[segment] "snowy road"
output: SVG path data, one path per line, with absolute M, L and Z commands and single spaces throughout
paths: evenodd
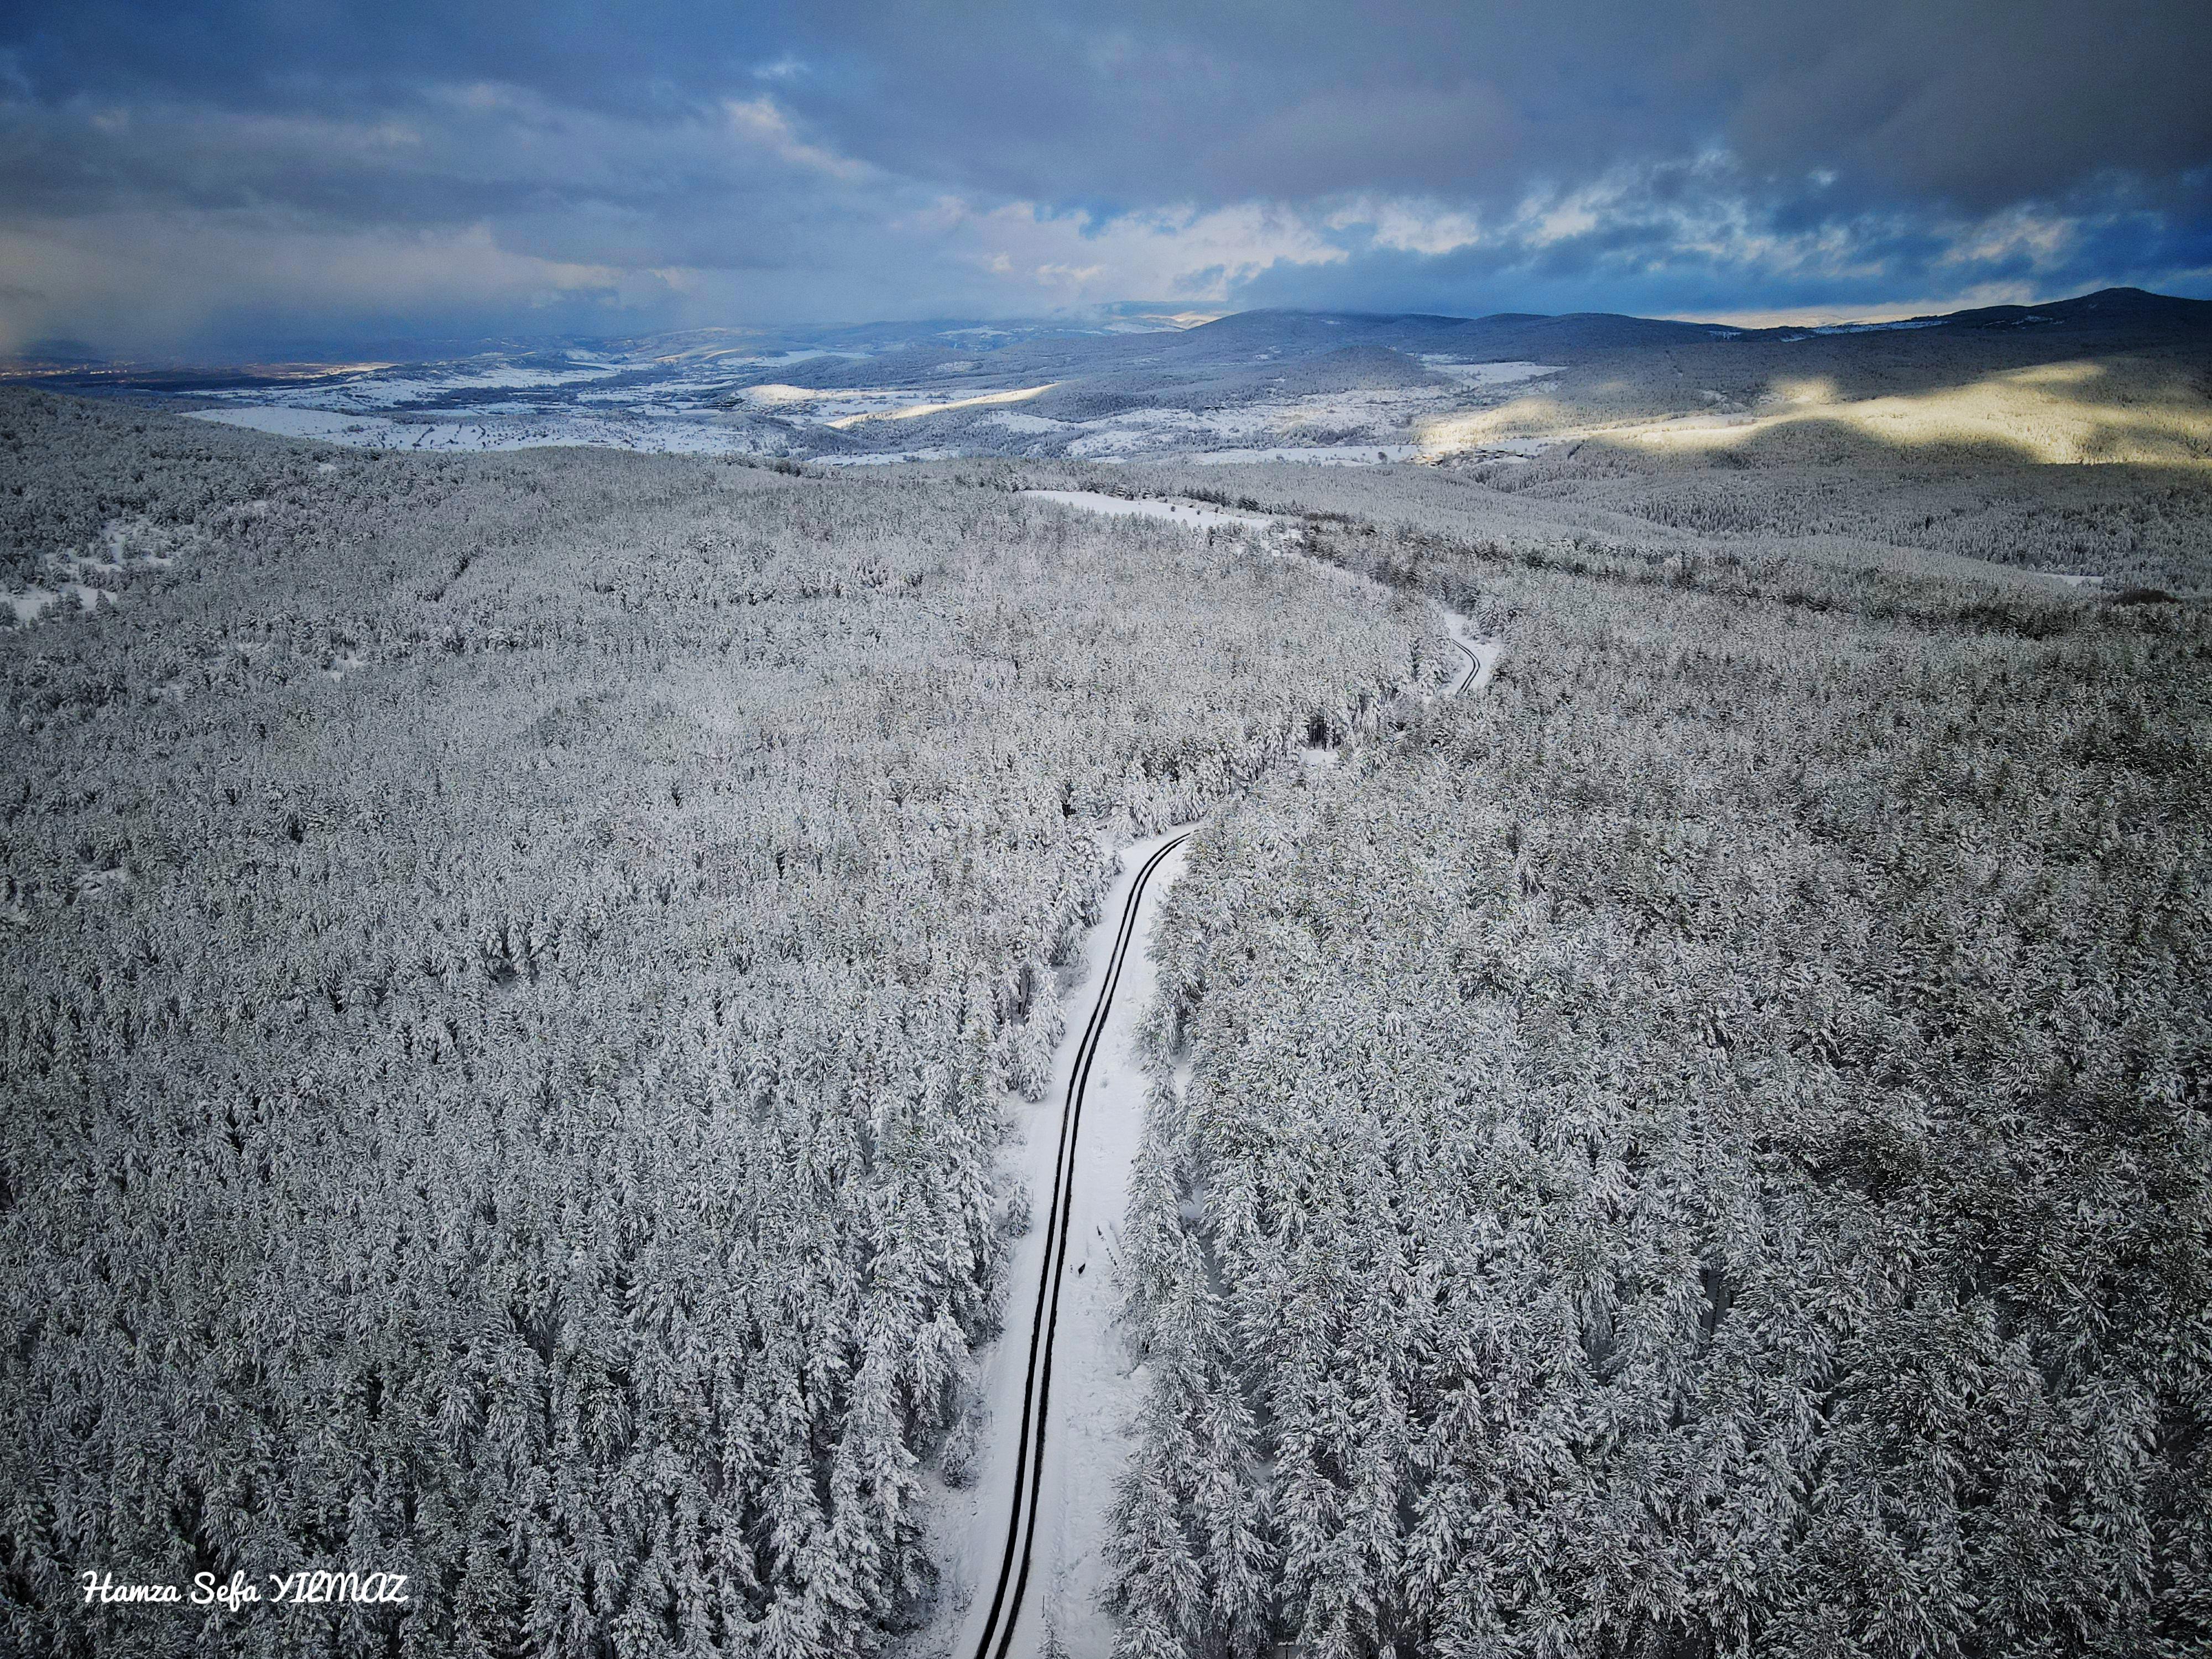
M 1109 1659 L 1115 1632 L 1102 1607 L 1112 1489 L 1127 1457 L 1139 1391 L 1118 1325 L 1117 1245 L 1130 1176 L 1141 1138 L 1147 1079 L 1134 1029 L 1156 991 L 1149 933 L 1158 902 L 1182 870 L 1190 824 L 1130 846 L 1084 952 L 1080 982 L 1091 999 L 1086 1019 L 1061 1042 L 1044 1104 L 1017 1103 L 1016 1139 L 1007 1158 L 1034 1194 L 1037 1224 L 1016 1244 L 1006 1333 L 981 1358 L 978 1380 L 987 1407 L 974 1486 L 940 1499 L 934 1531 L 949 1596 L 944 1624 L 921 1633 L 908 1651 L 964 1659 L 1030 1659 L 1049 1651 L 1074 1659 Z M 1500 645 L 1475 637 L 1468 618 L 1445 611 L 1446 630 L 1466 661 L 1439 696 L 1480 694 L 1494 676 Z M 1228 514 L 1076 492 L 1048 492 L 1062 504 L 1115 514 L 1143 510 L 1201 530 Z M 1368 580 L 1327 565 L 1331 573 L 1358 582 Z
M 1502 641 L 1474 637 L 1468 619 L 1454 611 L 1443 611 L 1452 643 L 1468 657 L 1467 665 L 1441 694 L 1446 697 L 1480 694 L 1492 681 L 1502 650 Z
M 1112 1632 L 1097 1602 L 1103 1581 L 1107 1509 L 1137 1395 L 1116 1328 L 1114 1249 L 1143 1119 L 1146 1079 L 1135 1046 L 1135 1022 L 1154 992 L 1155 971 L 1145 944 L 1159 897 L 1182 869 L 1188 826 L 1133 844 L 1108 894 L 1105 916 L 1085 948 L 1082 983 L 1091 995 L 1088 1018 L 1062 1043 L 1044 1105 L 1018 1107 L 1017 1141 L 1007 1156 L 1035 1195 L 1036 1223 L 1016 1248 L 1006 1334 L 981 1358 L 979 1382 L 988 1407 L 975 1486 L 939 1504 L 937 1540 L 947 1584 L 965 1583 L 970 1595 L 956 1642 L 919 1643 L 915 1651 L 1025 1659 L 1054 1644 L 1073 1656 L 1107 1654 Z

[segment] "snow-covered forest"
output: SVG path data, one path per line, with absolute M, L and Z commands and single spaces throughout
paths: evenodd
M 1821 581 L 1839 565 L 1878 565 L 1893 578 L 1982 591 L 2013 573 L 2061 573 L 2087 578 L 2117 593 L 2135 587 L 2197 592 L 2212 582 L 2212 480 L 2201 468 L 1994 466 L 1957 456 L 1827 457 L 1825 465 L 1741 465 L 1735 458 L 1659 458 L 1591 442 L 1531 459 L 1368 471 L 1259 465 L 1159 465 L 1143 469 L 1025 463 L 1008 475 L 1059 487 L 1171 492 L 1242 510 L 1322 514 L 1323 521 L 1413 531 L 1529 551 L 1563 565 L 1589 556 L 1790 559 L 1798 580 Z
M 1389 481 L 1302 478 L 1308 550 L 1451 598 L 1508 642 L 1497 684 L 1330 769 L 1269 780 L 1199 836 L 1161 922 L 1155 1087 L 1127 1230 L 1126 1294 L 1148 1377 L 1142 1442 L 1118 1493 L 1116 1595 L 1124 1655 L 2186 1655 L 2212 1645 L 2212 1018 L 2211 799 L 2212 640 L 2201 608 L 2085 600 L 2055 585 L 1887 567 L 1844 548 L 1633 546 L 1608 535 L 1454 537 L 1443 482 L 1393 527 L 1317 505 Z
M 1232 537 L 1079 515 L 953 481 L 576 451 L 435 459 L 334 451 L 22 392 L 3 393 L 9 532 L 19 579 L 99 564 L 115 598 L 0 633 L 0 1646 L 27 1653 L 332 1652 L 839 1655 L 872 1650 L 930 1595 L 915 1493 L 963 1408 L 970 1346 L 994 1330 L 1011 1193 L 994 1174 L 1005 1091 L 1041 1087 L 1059 1024 L 1057 969 L 1096 908 L 1116 842 L 1210 808 L 1318 730 L 1346 731 L 1407 678 L 1447 666 L 1417 605 L 1362 594 Z M 409 1574 L 405 1620 L 313 1607 L 236 1625 L 73 1607 L 75 1574 L 100 1564 L 143 1580 L 326 1567 Z
M 2212 0 L 2122 5 L 1243 4 L 97 0 L 0 9 L 0 1659 L 2212 1659 Z
M 1515 470 L 1122 469 L 988 460 L 869 471 L 576 450 L 434 457 L 337 449 L 24 392 L 0 392 L 8 579 L 64 599 L 1 632 L 0 1617 L 25 1653 L 835 1654 L 939 1653 L 971 1584 L 939 1583 L 931 1505 L 978 1462 L 977 1349 L 1000 1338 L 1030 1200 L 1003 1157 L 1014 1103 L 1069 1070 L 1064 1009 L 1120 845 L 1205 817 L 1143 951 L 1152 1089 L 1127 1216 L 1094 1242 L 1125 1297 L 1133 1421 L 1120 1480 L 1051 1500 L 1111 1509 L 1110 1613 L 1069 1638 L 1147 1659 L 1432 1655 L 2190 1655 L 2212 1636 L 2212 1132 L 2206 1127 L 2212 637 L 2201 606 L 2125 584 L 2197 578 L 2194 500 L 2078 481 L 2019 498 L 1954 468 L 1854 497 L 1589 453 Z M 331 1608 L 231 1625 L 71 1605 L 90 1564 L 140 1580 L 318 1568 L 407 1573 L 404 1615 Z M 1465 701 L 1406 694 L 1460 671 L 1435 604 L 1504 647 L 1494 681 Z M 1155 505 L 1117 517 L 1024 491 L 1069 486 Z

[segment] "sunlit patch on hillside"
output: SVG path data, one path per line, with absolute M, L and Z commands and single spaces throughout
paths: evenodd
M 1489 408 L 1453 413 L 1416 422 L 1415 432 L 1422 459 L 1433 462 L 1455 456 L 1486 453 L 1530 455 L 1556 442 L 1589 436 L 1595 431 L 1589 410 L 1551 395 L 1531 395 Z
M 1850 400 L 1826 379 L 1778 381 L 1752 412 L 1740 416 L 1696 415 L 1639 426 L 1613 434 L 1664 451 L 1691 452 L 1730 450 L 1795 428 L 1819 426 L 1839 436 L 1866 438 L 1900 449 L 1966 446 L 2009 451 L 2021 460 L 2045 465 L 2203 462 L 2212 459 L 2212 404 L 2200 391 L 2164 371 L 2124 360 L 2112 362 L 2072 362 L 1993 374 L 1964 386 L 1914 393 Z
M 832 420 L 826 424 L 842 430 L 872 420 L 906 420 L 977 406 L 1012 404 L 1030 400 L 1053 389 L 1058 381 L 1036 386 L 979 394 L 964 398 L 911 404 L 887 410 L 863 412 Z
M 1642 420 L 1601 416 L 1607 386 L 1565 398 L 1537 396 L 1426 421 L 1417 432 L 1424 460 L 1491 453 L 1531 453 L 1557 443 L 1595 437 L 1680 456 L 1755 450 L 1770 459 L 1811 447 L 1855 449 L 1980 449 L 2033 465 L 2098 465 L 2101 462 L 2212 462 L 2212 398 L 2164 366 L 2126 357 L 2009 369 L 1951 387 L 1856 399 L 1828 376 L 1777 377 L 1748 408 L 1708 391 L 1696 396 L 1714 407 Z
M 1615 385 L 1571 399 L 1528 396 L 1494 408 L 1449 415 L 1421 424 L 1419 439 L 1425 459 L 1486 453 L 1527 453 L 1561 441 L 1599 438 L 1686 457 L 1754 448 L 1768 459 L 1819 459 L 1804 450 L 1864 449 L 1868 442 L 1899 452 L 1945 447 L 1990 450 L 2032 465 L 2212 462 L 2212 402 L 2203 391 L 2160 365 L 2117 359 L 2051 364 L 1990 374 L 1961 386 L 1883 396 L 1852 398 L 1828 376 L 1777 378 L 1748 409 L 1738 404 L 1641 420 L 1593 418 Z M 1728 404 L 1722 393 L 1700 392 L 1703 403 Z

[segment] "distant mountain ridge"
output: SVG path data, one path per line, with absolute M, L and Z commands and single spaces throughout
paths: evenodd
M 69 361 L 19 366 L 12 378 L 62 391 L 135 398 L 273 432 L 378 447 L 483 449 L 565 444 L 767 455 L 853 465 L 971 455 L 1113 461 L 1180 455 L 1212 460 L 1437 461 L 1474 453 L 1528 456 L 1550 445 L 1668 422 L 1747 419 L 1781 398 L 1924 398 L 2054 362 L 2126 361 L 2124 376 L 2069 397 L 2160 399 L 2174 453 L 2194 455 L 2192 386 L 2212 371 L 2212 303 L 2118 287 L 2069 300 L 1874 322 L 1758 327 L 1604 313 L 1453 315 L 1260 309 L 1217 317 L 1166 305 L 1127 304 L 1079 319 L 865 325 L 823 330 L 699 329 L 633 338 L 492 349 L 434 361 L 161 368 Z M 2012 390 L 2008 409 L 2052 394 Z
M 1567 349 L 1616 349 L 1714 337 L 1777 338 L 1797 335 L 1899 331 L 1928 326 L 2002 327 L 2043 322 L 2104 327 L 2158 326 L 2212 327 L 2212 301 L 2117 286 L 2064 301 L 1977 307 L 1877 322 L 1754 325 L 1722 320 L 1693 322 L 1610 313 L 1457 314 L 1261 308 L 1218 314 L 1176 302 L 1124 302 L 1097 307 L 1097 319 L 930 319 L 811 327 L 705 327 L 637 336 L 580 336 L 555 340 L 424 343 L 443 351 L 429 358 L 402 342 L 331 354 L 233 361 L 106 359 L 82 341 L 38 343 L 0 361 L 0 380 L 58 384 L 82 375 L 98 388 L 298 379 L 313 371 L 395 358 L 403 368 L 494 356 L 509 362 L 582 351 L 636 360 L 836 352 L 887 363 L 986 354 L 997 360 L 1068 363 L 1135 354 L 1133 361 L 1203 361 L 1258 341 L 1285 349 L 1334 350 L 1355 342 L 1437 352 L 1475 343 L 1561 342 Z

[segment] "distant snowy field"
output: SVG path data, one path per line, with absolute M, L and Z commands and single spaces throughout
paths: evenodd
M 259 430 L 368 448 L 428 451 L 483 451 L 579 445 L 623 448 L 655 453 L 757 453 L 760 447 L 746 441 L 742 432 L 719 426 L 708 417 L 645 414 L 630 416 L 560 415 L 537 416 L 525 413 L 487 412 L 451 420 L 402 420 L 301 406 L 259 406 L 192 412 L 195 417 Z
M 1162 518 L 1195 528 L 1267 529 L 1276 521 L 1259 514 L 1234 512 L 1195 503 L 1145 499 L 1126 499 L 1094 491 L 1034 489 L 1020 492 L 1026 497 L 1110 515 Z
M 720 405 L 750 374 L 787 368 L 833 354 L 811 352 L 760 356 L 714 353 L 640 356 L 574 350 L 504 359 L 494 355 L 450 364 L 373 366 L 347 374 L 279 386 L 257 385 L 202 393 L 194 416 L 263 431 L 377 449 L 483 451 L 579 445 L 681 453 L 781 453 L 786 447 L 765 441 L 745 414 Z
M 869 465 L 967 456 L 1127 461 L 1173 458 L 1224 462 L 1281 461 L 1366 465 L 1431 457 L 1440 423 L 1519 396 L 1561 370 L 1536 362 L 1469 362 L 1433 351 L 1320 362 L 1262 343 L 1170 362 L 1144 350 L 1147 336 L 1179 333 L 1182 324 L 1146 330 L 1124 323 L 1084 336 L 950 329 L 802 349 L 750 351 L 712 337 L 480 356 L 442 363 L 367 364 L 294 380 L 250 380 L 192 391 L 184 400 L 195 417 L 295 437 L 392 451 L 485 451 L 580 445 L 660 453 L 787 457 L 831 465 Z

